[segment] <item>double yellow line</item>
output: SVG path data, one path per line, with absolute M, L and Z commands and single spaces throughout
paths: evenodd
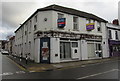
M 22 70 L 26 71 L 28 70 L 18 64 L 8 57 L 7 57 L 9 60 L 19 68 Z

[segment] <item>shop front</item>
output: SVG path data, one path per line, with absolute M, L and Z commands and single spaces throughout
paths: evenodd
M 80 58 L 80 52 L 79 48 L 80 50 L 79 45 L 79 40 L 71 39 L 73 40 L 69 39 L 62 39 L 64 38 L 60 39 L 60 43 L 59 41 L 60 45 L 60 60 L 61 62 L 70 61 L 79 60 Z
M 35 61 L 39 63 L 55 63 L 66 62 L 82 60 L 94 59 L 101 58 L 102 56 L 102 51 L 101 36 L 90 35 L 84 34 L 80 34 L 64 32 L 48 31 L 46 32 L 39 32 L 36 34 L 35 45 L 35 59 L 36 59 Z
M 110 40 L 109 41 L 109 47 L 110 57 L 116 56 L 120 56 L 120 41 Z
M 87 49 L 88 55 L 88 59 L 95 59 L 103 57 L 102 56 L 102 47 L 101 42 L 96 42 L 88 41 L 87 44 Z

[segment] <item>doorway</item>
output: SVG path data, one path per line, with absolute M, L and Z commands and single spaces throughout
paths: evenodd
M 70 42 L 60 42 L 60 59 L 64 60 L 67 59 L 71 59 L 71 46 Z

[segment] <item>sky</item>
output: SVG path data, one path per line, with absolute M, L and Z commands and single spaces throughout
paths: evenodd
M 60 5 L 66 7 L 72 8 L 82 11 L 86 12 L 91 13 L 100 17 L 108 21 L 108 22 L 112 22 L 113 19 L 117 19 L 118 17 L 118 4 L 119 0 L 2 0 L 0 3 L 0 11 L 1 9 L 0 14 L 0 40 L 5 40 L 6 38 L 6 36 L 11 35 L 15 35 L 14 32 L 20 25 L 21 24 L 29 17 L 39 8 L 41 8 L 54 4 Z

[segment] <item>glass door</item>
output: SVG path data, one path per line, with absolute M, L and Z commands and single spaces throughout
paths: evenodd
M 60 42 L 60 58 L 63 59 L 70 59 L 71 57 L 71 47 L 70 42 Z

